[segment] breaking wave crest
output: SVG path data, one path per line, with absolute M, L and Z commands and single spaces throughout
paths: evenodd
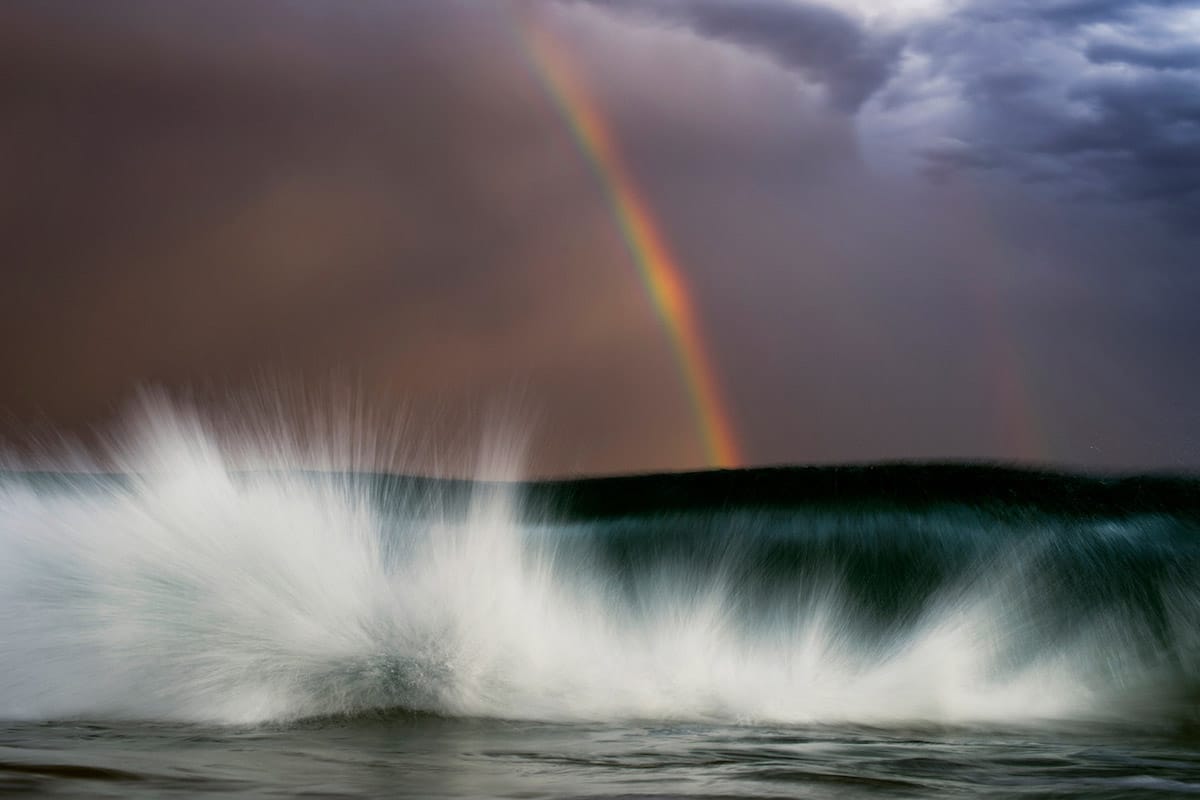
M 519 513 L 520 491 L 479 490 L 465 504 L 378 490 L 370 476 L 292 471 L 238 472 L 196 424 L 166 417 L 128 465 L 131 478 L 8 474 L 0 480 L 0 718 L 138 718 L 244 724 L 399 708 L 440 714 L 557 720 L 665 719 L 783 723 L 1033 723 L 1044 720 L 1160 720 L 1194 713 L 1200 661 L 1200 561 L 1194 521 L 1160 513 L 1099 520 L 1031 513 L 1007 519 L 966 507 L 857 512 L 833 509 L 686 511 L 606 520 L 544 521 Z

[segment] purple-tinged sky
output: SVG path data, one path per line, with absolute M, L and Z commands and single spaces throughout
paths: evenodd
M 213 397 L 274 376 L 316 387 L 349 376 L 372 406 L 405 409 L 421 449 L 461 449 L 498 418 L 527 431 L 529 468 L 536 475 L 701 467 L 705 458 L 675 359 L 592 171 L 530 69 L 517 26 L 537 24 L 570 52 L 686 274 L 749 463 L 969 458 L 1112 468 L 1200 468 L 1200 16 L 1194 3 L 1114 0 L 829 0 L 654 0 L 527 2 L 268 0 L 113 0 L 103 3 L 8 0 L 0 11 L 0 426 L 14 442 L 31 430 L 101 428 L 146 384 Z

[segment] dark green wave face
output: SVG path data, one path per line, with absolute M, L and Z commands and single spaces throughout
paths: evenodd
M 228 472 L 219 461 L 197 459 L 154 474 L 98 477 L 10 473 L 0 485 L 0 717 L 40 719 L 78 716 L 229 722 L 251 722 L 402 709 L 457 716 L 568 720 L 664 719 L 778 723 L 846 722 L 877 725 L 976 723 L 1027 725 L 1084 720 L 1171 726 L 1194 718 L 1200 693 L 1200 531 L 1196 483 L 1184 478 L 1089 478 L 978 467 L 936 466 L 750 471 L 532 484 L 480 484 L 374 475 L 301 472 Z

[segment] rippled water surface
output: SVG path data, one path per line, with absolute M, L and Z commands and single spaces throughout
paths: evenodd
M 322 721 L 275 728 L 233 729 L 151 724 L 50 723 L 7 725 L 0 729 L 0 791 L 7 795 L 129 796 L 512 797 L 931 797 L 1166 797 L 1200 793 L 1200 739 L 1180 731 L 1152 733 L 1115 730 L 902 730 L 682 725 L 559 725 L 398 715 L 367 719 Z

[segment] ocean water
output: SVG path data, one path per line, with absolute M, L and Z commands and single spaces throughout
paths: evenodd
M 1187 479 L 1105 480 L 964 466 L 775 471 L 526 485 L 429 481 L 359 473 L 303 471 L 280 455 L 269 469 L 238 470 L 200 428 L 176 423 L 157 426 L 113 475 L 9 471 L 0 478 L 0 793 L 97 796 L 724 797 L 1164 797 L 1200 794 L 1200 484 Z

